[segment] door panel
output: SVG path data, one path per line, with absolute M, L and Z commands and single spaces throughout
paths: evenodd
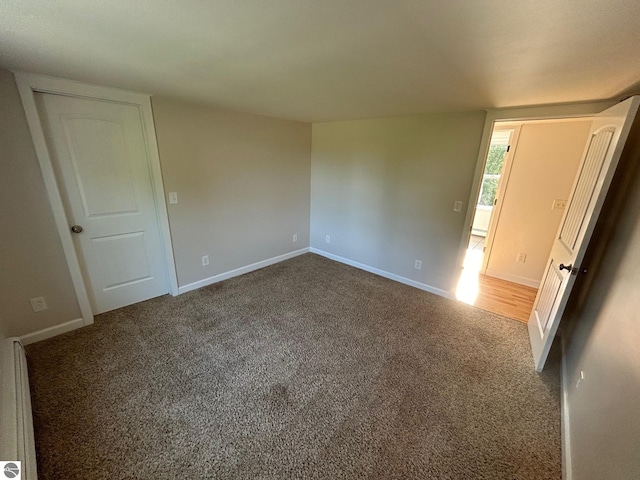
M 129 164 L 130 158 L 127 154 L 124 135 L 121 125 L 117 123 L 85 118 L 67 118 L 63 116 L 61 120 L 66 136 L 70 157 L 87 217 L 101 215 L 134 212 L 138 210 L 135 197 L 133 176 Z
M 560 239 L 568 250 L 572 251 L 575 247 L 582 226 L 585 220 L 585 214 L 595 192 L 596 183 L 602 171 L 606 154 L 610 146 L 614 131 L 610 129 L 605 129 L 591 135 L 586 157 L 580 170 L 573 199 L 569 206 L 561 228 Z
M 580 270 L 583 258 L 619 160 L 640 103 L 640 97 L 633 97 L 606 110 L 594 118 L 592 128 L 564 215 L 546 267 L 546 272 L 534 304 L 528 324 L 530 341 L 536 370 L 541 371 L 544 365 L 577 275 Z
M 535 314 L 541 337 L 542 337 L 549 323 L 558 294 L 563 280 L 562 276 L 559 272 L 556 263 L 551 261 L 543 280 L 538 299 L 533 309 L 534 314 Z
M 93 249 L 102 279 L 101 284 L 108 290 L 151 279 L 152 275 L 148 257 L 147 244 L 144 231 L 91 239 L 93 240 Z
M 54 170 L 70 225 L 76 224 L 82 226 L 83 232 L 72 235 L 89 294 L 94 314 L 100 313 L 168 293 L 166 269 L 158 225 L 155 201 L 141 115 L 137 106 L 106 101 L 49 94 L 36 94 L 36 100 Z

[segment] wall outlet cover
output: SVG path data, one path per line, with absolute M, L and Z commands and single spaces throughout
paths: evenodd
M 552 210 L 560 209 L 561 210 L 565 208 L 566 206 L 567 200 L 557 199 L 556 198 L 553 202 L 552 206 Z
M 44 297 L 38 297 L 30 299 L 30 301 L 31 305 L 34 312 L 37 312 L 45 310 L 48 308 Z

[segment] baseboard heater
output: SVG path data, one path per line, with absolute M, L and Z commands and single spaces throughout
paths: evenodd
M 37 480 L 37 472 L 34 431 L 26 356 L 24 348 L 18 337 L 0 340 L 1 365 L 0 376 L 2 394 L 0 400 L 1 415 L 0 436 L 0 461 L 20 461 L 22 465 L 22 480 Z

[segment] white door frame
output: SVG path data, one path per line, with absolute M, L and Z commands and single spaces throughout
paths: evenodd
M 541 120 L 575 118 L 592 116 L 599 113 L 617 103 L 617 101 L 601 101 L 597 102 L 515 108 L 495 109 L 487 110 L 475 171 L 468 199 L 466 216 L 459 246 L 458 260 L 450 291 L 454 292 L 462 270 L 471 232 L 476 203 L 478 198 L 481 180 L 489 149 L 491 137 L 496 122 L 519 122 L 529 120 Z
M 35 99 L 35 93 L 43 93 L 60 94 L 69 96 L 110 101 L 134 106 L 139 109 L 146 143 L 160 237 L 163 245 L 165 266 L 169 291 L 174 296 L 178 294 L 178 286 L 160 163 L 150 99 L 150 95 L 77 82 L 59 78 L 19 72 L 14 72 L 36 152 L 59 237 L 61 241 L 66 260 L 82 315 L 84 325 L 92 324 L 94 314 L 91 307 L 85 282 L 69 228 L 70 223 L 66 214 L 56 179 Z

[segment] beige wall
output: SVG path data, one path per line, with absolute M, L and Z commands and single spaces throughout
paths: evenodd
M 0 225 L 2 232 L 0 246 L 0 315 L 6 323 L 4 333 L 10 336 L 25 334 L 81 317 L 59 238 L 55 228 L 42 177 L 13 75 L 5 70 L 0 70 Z M 29 302 L 30 298 L 44 296 L 48 305 L 48 310 L 34 313 Z
M 528 122 L 521 125 L 520 134 L 512 158 L 512 166 L 503 200 L 502 210 L 495 230 L 493 244 L 489 254 L 486 274 L 503 279 L 537 287 L 540 281 L 563 213 L 561 209 L 551 210 L 554 199 L 568 199 L 570 192 L 588 136 L 591 123 L 589 119 L 540 122 Z M 522 263 L 516 261 L 519 253 L 526 253 L 526 261 Z
M 310 194 L 310 173 L 311 125 L 272 119 L 155 97 L 153 103 L 166 192 L 178 191 L 180 204 L 168 206 L 180 285 L 184 285 L 310 245 L 309 230 L 313 233 L 313 246 L 443 290 L 451 290 L 458 274 L 456 260 L 478 147 L 485 113 L 428 115 L 314 125 L 313 194 Z M 53 220 L 13 76 L 0 69 L 0 146 L 2 153 L 0 160 L 0 217 L 3 239 L 0 249 L 2 273 L 0 288 L 0 329 L 7 335 L 22 335 L 81 317 Z M 50 309 L 34 314 L 27 300 L 44 295 Z M 452 212 L 453 200 L 462 200 L 465 204 L 461 214 Z M 314 205 L 314 225 L 309 228 L 310 195 Z M 200 257 L 210 255 L 210 267 L 202 268 Z M 415 258 L 423 261 L 422 271 L 412 268 Z M 332 245 L 324 244 L 325 234 L 332 234 Z M 298 243 L 292 243 L 291 234 L 298 233 Z
M 169 207 L 171 227 L 180 286 L 308 246 L 311 125 L 223 111 L 207 107 L 191 105 L 164 98 L 153 98 L 153 106 L 166 191 L 178 191 L 180 203 Z M 0 224 L 2 228 L 0 294 L 0 334 L 23 335 L 81 317 L 65 259 L 53 220 L 44 185 L 13 75 L 0 69 L 0 152 Z M 28 299 L 44 295 L 49 309 L 34 314 Z M 203 269 L 200 257 L 210 255 L 210 265 Z M 292 233 L 298 233 L 298 242 L 292 243 Z
M 209 277 L 308 246 L 311 130 L 311 124 L 273 119 L 254 115 L 231 112 L 154 96 L 152 100 L 165 192 L 178 192 L 178 205 L 168 205 L 170 225 L 179 284 L 183 286 Z M 202 255 L 210 255 L 210 265 L 203 268 L 201 260 Z M 299 240 L 293 244 L 292 237 L 296 232 Z
M 640 478 L 640 456 L 637 449 L 640 444 L 640 416 L 637 411 L 640 392 L 640 226 L 640 129 L 636 128 L 632 136 L 631 155 L 625 157 L 625 164 L 619 168 L 608 198 L 584 262 L 589 268 L 589 274 L 578 278 L 583 282 L 572 295 L 572 305 L 562 322 L 573 319 L 573 332 L 569 334 L 566 350 L 564 380 L 566 391 L 570 445 L 570 457 L 574 480 L 625 479 Z M 600 262 L 594 261 L 600 251 L 605 252 Z M 618 202 L 622 204 L 621 209 L 614 206 Z M 609 237 L 609 242 L 602 241 L 605 236 Z M 631 184 L 623 189 L 625 181 Z
M 8 337 L 7 332 L 6 334 L 7 329 L 6 322 L 3 315 L 0 315 L 0 341 Z M 1 354 L 1 348 L 0 350 L 0 356 Z
M 311 229 L 311 247 L 443 290 L 451 292 L 459 274 L 457 263 L 469 192 L 471 188 L 485 116 L 484 112 L 420 115 L 408 117 L 314 124 L 312 148 Z M 453 205 L 456 200 L 463 201 L 462 213 L 453 212 Z M 422 260 L 422 270 L 416 270 L 413 263 L 417 259 Z M 331 235 L 331 244 L 325 243 L 325 235 Z

